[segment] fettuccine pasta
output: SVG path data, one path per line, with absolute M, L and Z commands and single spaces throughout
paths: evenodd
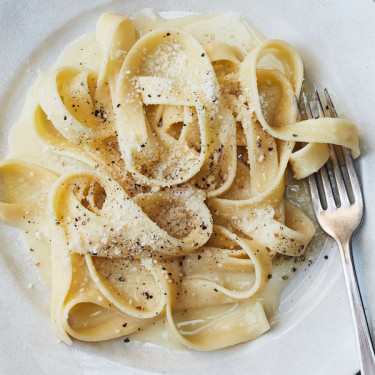
M 1 162 L 0 169 L 6 196 L 0 204 L 0 220 L 37 237 L 35 252 L 44 257 L 51 284 L 51 320 L 58 337 L 69 345 L 73 340 L 98 341 L 123 337 L 163 321 L 170 337 L 187 348 L 204 351 L 222 348 L 259 337 L 271 328 L 262 297 L 272 277 L 272 259 L 277 255 L 299 257 L 304 253 L 315 233 L 315 227 L 310 218 L 284 195 L 288 164 L 297 180 L 318 170 L 329 158 L 327 143 L 348 146 L 356 158 L 359 153 L 357 127 L 349 120 L 325 118 L 298 121 L 293 96 L 299 97 L 303 80 L 303 64 L 296 50 L 285 41 L 265 40 L 236 15 L 221 13 L 165 21 L 158 15 L 137 14 L 134 19 L 105 12 L 98 20 L 95 35 L 88 34 L 67 48 L 53 68 L 42 74 L 30 92 L 22 119 L 11 135 L 12 148 L 8 158 Z M 216 32 L 207 32 L 214 23 L 222 25 Z

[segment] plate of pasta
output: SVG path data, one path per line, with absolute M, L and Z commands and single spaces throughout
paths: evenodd
M 354 336 L 337 250 L 314 219 L 305 177 L 319 169 L 329 157 L 328 143 L 348 146 L 361 169 L 366 205 L 372 205 L 367 191 L 373 181 L 371 147 L 370 115 L 361 101 L 348 95 L 349 89 L 361 96 L 371 92 L 371 85 L 362 80 L 365 75 L 374 78 L 374 69 L 365 64 L 375 55 L 370 39 L 372 25 L 362 22 L 363 33 L 369 29 L 358 48 L 368 53 L 358 60 L 347 56 L 347 66 L 337 68 L 332 50 L 333 36 L 316 52 L 329 25 L 329 12 L 319 20 L 322 33 L 311 39 L 311 28 L 301 29 L 302 23 L 282 14 L 282 4 L 258 3 L 248 10 L 244 1 L 230 7 L 221 2 L 208 6 L 194 2 L 187 7 L 141 2 L 125 5 L 120 2 L 79 4 L 69 0 L 72 9 L 39 9 L 22 1 L 7 7 L 2 19 L 4 31 L 20 9 L 27 22 L 11 27 L 15 34 L 36 30 L 24 40 L 11 34 L 10 41 L 3 41 L 11 57 L 0 66 L 4 85 L 1 91 L 1 137 L 3 144 L 0 165 L 1 272 L 0 300 L 5 309 L 1 325 L 4 334 L 0 345 L 4 359 L 0 367 L 5 372 L 34 372 L 75 373 L 197 373 L 238 372 L 294 374 L 354 373 L 359 369 Z M 308 94 L 316 87 L 329 87 L 337 99 L 341 115 L 336 119 L 300 119 L 295 104 L 303 91 Z M 369 209 L 364 227 L 356 242 L 360 282 L 370 286 L 375 282 L 371 271 L 375 258 L 370 252 L 372 215 Z M 349 65 L 352 70 L 364 63 L 366 68 L 357 74 L 362 86 L 355 85 L 355 76 L 341 81 Z M 364 2 L 356 11 L 359 17 L 368 17 L 375 7 Z M 345 46 L 359 39 L 353 31 L 345 34 Z M 374 312 L 374 299 L 363 292 L 370 312 Z M 344 22 L 352 6 L 347 1 L 341 11 Z M 329 353 L 330 361 L 320 360 Z

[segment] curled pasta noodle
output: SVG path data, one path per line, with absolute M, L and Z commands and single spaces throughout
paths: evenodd
M 94 91 L 97 83 L 97 73 L 90 71 L 80 71 L 74 68 L 62 68 L 51 73 L 40 92 L 40 104 L 49 119 L 61 134 L 71 142 L 78 145 L 86 140 L 93 139 L 102 139 L 114 135 L 115 130 L 110 119 L 107 121 L 108 113 L 104 113 L 103 109 L 95 109 L 95 95 Z
M 98 20 L 95 36 L 88 34 L 70 46 L 51 70 L 43 74 L 29 95 L 29 103 L 12 137 L 14 146 L 8 158 L 0 163 L 0 174 L 4 192 L 0 204 L 0 221 L 21 229 L 46 270 L 52 290 L 50 312 L 52 323 L 59 338 L 70 345 L 73 340 L 100 341 L 131 335 L 163 321 L 172 340 L 194 350 L 214 350 L 254 339 L 269 330 L 271 313 L 266 301 L 274 268 L 274 257 L 301 257 L 315 234 L 315 225 L 305 213 L 288 199 L 285 190 L 289 164 L 298 180 L 321 168 L 328 158 L 328 143 L 348 146 L 356 158 L 359 153 L 357 128 L 349 120 L 324 118 L 298 121 L 293 96 L 299 97 L 303 80 L 303 65 L 298 53 L 287 43 L 280 40 L 264 40 L 236 15 L 219 13 L 167 21 L 156 15 L 138 14 L 133 19 L 105 12 Z M 223 29 L 207 34 L 207 26 L 224 19 Z M 34 153 L 26 151 L 21 136 L 28 137 Z
M 218 123 L 216 114 L 218 110 L 218 89 L 215 75 L 209 60 L 206 56 L 203 47 L 192 37 L 188 34 L 179 30 L 166 29 L 148 33 L 138 40 L 126 58 L 119 74 L 116 94 L 117 110 L 117 128 L 120 148 L 124 158 L 132 172 L 137 174 L 138 178 L 154 185 L 166 186 L 182 183 L 186 181 L 197 173 L 215 146 L 218 133 Z M 156 130 L 152 129 L 142 109 L 142 102 L 146 105 L 182 105 L 191 107 L 191 117 L 197 117 L 201 140 L 198 151 L 191 150 L 171 137 L 165 138 L 157 137 Z M 184 158 L 179 157 L 183 154 Z
M 191 188 L 180 188 L 151 194 L 138 195 L 133 201 L 118 184 L 110 178 L 96 173 L 82 173 L 75 175 L 63 176 L 56 182 L 51 191 L 51 203 L 56 223 L 63 228 L 71 251 L 86 254 L 115 257 L 144 257 L 148 253 L 155 253 L 183 255 L 193 251 L 204 244 L 210 236 L 212 231 L 212 219 L 209 211 L 203 202 L 203 197 Z M 168 218 L 174 221 L 172 226 Z M 162 224 L 164 228 L 159 227 L 158 223 Z
M 295 122 L 295 114 L 296 108 L 292 105 L 293 93 L 299 98 L 303 77 L 303 67 L 301 59 L 295 50 L 286 42 L 279 40 L 267 40 L 260 44 L 249 53 L 241 65 L 241 80 L 244 87 L 244 92 L 255 112 L 258 120 L 264 129 L 271 135 L 276 138 L 290 141 L 309 142 L 308 149 L 294 154 L 291 165 L 295 169 L 297 178 L 302 178 L 316 171 L 327 161 L 329 154 L 327 148 L 319 144 L 326 143 L 338 144 L 350 148 L 354 157 L 358 157 L 359 151 L 357 127 L 350 121 L 339 118 L 321 118 Z M 260 87 L 268 85 L 271 80 L 273 85 L 279 85 L 280 99 L 274 113 L 265 113 L 262 107 L 259 92 Z M 258 69 L 258 64 L 266 54 L 271 54 L 278 59 L 284 71 Z M 317 164 L 316 156 L 323 151 L 323 155 Z M 318 144 L 312 145 L 311 141 Z

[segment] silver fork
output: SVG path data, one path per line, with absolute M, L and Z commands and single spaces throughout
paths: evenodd
M 340 251 L 349 298 L 353 319 L 360 359 L 361 375 L 375 375 L 375 354 L 358 285 L 351 246 L 352 237 L 361 224 L 364 207 L 360 184 L 350 152 L 346 147 L 341 147 L 342 158 L 345 162 L 342 167 L 335 146 L 330 145 L 330 162 L 325 165 L 316 173 L 309 176 L 309 183 L 313 206 L 318 221 L 323 230 L 336 241 Z M 331 117 L 337 117 L 337 114 L 327 90 L 324 90 L 328 109 Z M 326 117 L 319 95 L 316 89 L 315 94 L 315 102 L 317 106 L 319 117 Z M 303 95 L 306 114 L 308 119 L 313 118 L 312 110 L 305 95 Z M 296 105 L 302 118 L 298 103 L 295 97 Z

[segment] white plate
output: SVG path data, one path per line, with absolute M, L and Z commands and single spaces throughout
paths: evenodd
M 7 135 L 23 104 L 27 88 L 32 84 L 39 68 L 46 69 L 52 65 L 62 47 L 85 32 L 93 30 L 98 17 L 104 10 L 130 15 L 140 8 L 151 7 L 162 12 L 170 10 L 204 12 L 215 10 L 231 10 L 239 13 L 256 25 L 267 37 L 285 39 L 297 48 L 303 58 L 307 72 L 312 80 L 321 87 L 327 87 L 348 117 L 354 120 L 360 128 L 362 155 L 359 161 L 367 210 L 364 224 L 354 242 L 359 278 L 368 310 L 375 321 L 375 297 L 371 292 L 375 284 L 375 253 L 372 248 L 375 240 L 374 195 L 371 190 L 375 188 L 374 156 L 375 133 L 373 129 L 375 106 L 375 42 L 375 2 L 371 0 L 342 0 L 338 2 L 302 0 L 293 2 L 278 0 L 235 1 L 219 0 L 207 2 L 198 1 L 116 1 L 92 0 L 88 2 L 73 0 L 55 0 L 47 2 L 40 0 L 0 0 L 0 44 L 2 57 L 0 61 L 0 158 L 7 154 Z M 149 373 L 210 374 L 225 373 L 278 374 L 353 374 L 359 370 L 358 358 L 351 318 L 340 261 L 336 248 L 325 249 L 314 265 L 291 283 L 283 295 L 279 322 L 273 326 L 271 331 L 255 341 L 213 353 L 171 352 L 161 348 L 124 343 L 119 340 L 97 344 L 76 343 L 71 347 L 57 342 L 48 318 L 48 292 L 39 279 L 27 256 L 25 247 L 16 231 L 3 225 L 0 228 L 1 241 L 0 246 L 0 373 L 9 374 L 17 373 L 28 374 L 44 373 L 65 374 L 144 374 Z M 29 281 L 35 285 L 31 290 L 26 287 Z M 322 259 L 328 253 L 329 260 Z

